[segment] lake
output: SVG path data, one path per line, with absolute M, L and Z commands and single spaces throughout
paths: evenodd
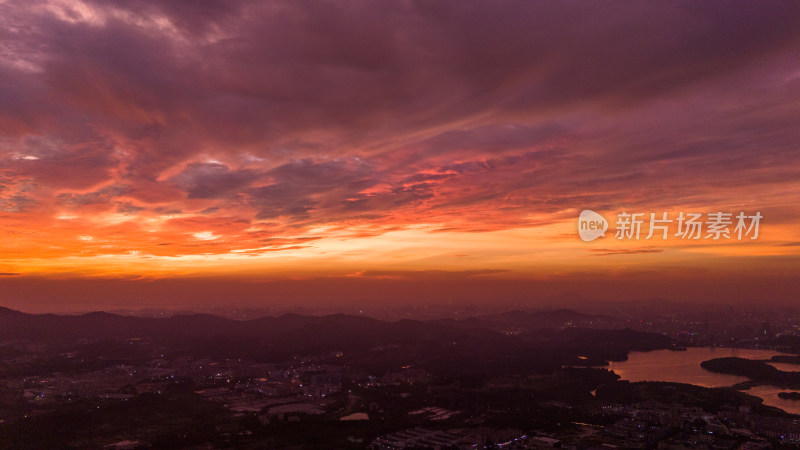
M 611 362 L 607 369 L 612 370 L 626 380 L 634 382 L 639 381 L 661 381 L 693 384 L 705 387 L 720 387 L 729 386 L 749 380 L 746 377 L 714 373 L 701 368 L 700 363 L 709 359 L 725 357 L 737 357 L 758 360 L 767 360 L 776 355 L 785 354 L 776 351 L 709 347 L 698 347 L 680 351 L 660 350 L 648 352 L 631 352 L 627 361 L 621 362 Z M 800 414 L 800 401 L 785 400 L 778 397 L 778 393 L 786 390 L 771 386 L 760 386 L 743 392 L 762 398 L 765 404 L 777 407 L 794 414 Z M 781 363 L 769 363 L 779 369 L 786 371 L 800 371 L 800 365 Z

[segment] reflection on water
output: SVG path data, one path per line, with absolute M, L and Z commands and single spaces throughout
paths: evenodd
M 769 350 L 734 349 L 726 348 L 703 347 L 699 348 L 689 348 L 685 351 L 660 350 L 648 352 L 630 352 L 628 361 L 620 362 L 611 362 L 609 368 L 626 380 L 633 381 L 663 381 L 694 384 L 705 387 L 722 387 L 749 380 L 745 377 L 714 373 L 701 368 L 700 363 L 709 359 L 725 357 L 738 357 L 756 360 L 767 360 L 775 355 L 785 354 Z M 776 407 L 795 414 L 800 414 L 800 402 L 782 399 L 777 396 L 781 389 L 770 386 L 761 386 L 745 392 L 763 398 L 765 404 Z M 781 363 L 770 363 L 777 368 L 788 371 L 800 371 L 800 365 Z
M 796 364 L 785 363 L 769 362 L 769 364 L 780 370 L 785 371 L 791 372 L 794 371 L 800 371 L 800 365 Z

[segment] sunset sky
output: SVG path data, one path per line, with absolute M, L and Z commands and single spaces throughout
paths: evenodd
M 100 1 L 0 0 L 0 304 L 31 311 L 248 302 L 256 305 L 273 301 L 524 301 L 567 293 L 600 299 L 665 298 L 691 300 L 800 302 L 800 2 L 492 2 L 482 1 L 420 2 Z M 727 212 L 763 215 L 758 239 L 643 239 L 638 241 L 614 239 L 614 220 L 622 211 L 661 214 Z M 584 208 L 600 212 L 612 223 L 607 237 L 586 243 L 578 238 L 577 217 Z

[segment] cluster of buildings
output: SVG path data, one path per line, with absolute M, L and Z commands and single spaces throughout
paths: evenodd
M 589 448 L 593 445 L 613 446 L 619 448 L 695 448 L 718 449 L 750 449 L 773 448 L 770 440 L 788 444 L 799 444 L 800 421 L 787 417 L 766 417 L 756 413 L 748 406 L 723 408 L 715 414 L 705 411 L 701 408 L 655 402 L 646 402 L 626 406 L 614 405 L 603 407 L 603 411 L 606 415 L 618 418 L 614 423 L 604 426 L 577 424 L 584 432 L 581 439 L 565 440 L 561 447 L 578 449 Z
M 457 429 L 445 430 L 433 430 L 422 427 L 417 427 L 382 436 L 372 441 L 369 449 L 374 450 L 418 449 L 422 448 L 438 450 L 443 449 L 458 449 L 493 448 L 517 449 L 538 448 L 530 446 L 536 444 L 528 441 L 528 436 L 519 430 L 511 429 L 505 429 L 497 430 L 489 428 Z
M 172 359 L 157 358 L 138 365 L 119 364 L 92 371 L 76 372 L 55 372 L 46 376 L 29 376 L 3 379 L 7 391 L 20 393 L 23 400 L 35 406 L 91 398 L 126 400 L 143 393 L 163 393 L 170 385 L 183 380 L 191 379 L 196 387 L 195 393 L 223 405 L 234 414 L 257 413 L 263 423 L 326 413 L 328 403 L 325 397 L 342 390 L 342 367 L 300 361 L 284 365 L 262 364 L 239 360 L 221 360 L 181 357 Z
M 604 426 L 581 423 L 564 423 L 562 429 L 550 434 L 543 432 L 527 434 L 520 430 L 486 428 L 479 422 L 457 422 L 464 411 L 423 404 L 404 409 L 410 415 L 424 420 L 430 428 L 418 427 L 390 433 L 373 440 L 369 446 L 376 450 L 416 448 L 444 449 L 491 448 L 524 449 L 557 447 L 574 449 L 607 448 L 651 448 L 766 449 L 777 443 L 800 445 L 800 421 L 790 416 L 764 415 L 747 406 L 725 407 L 714 413 L 678 404 L 647 402 L 630 405 L 575 406 L 553 401 L 546 405 L 565 409 L 586 408 L 580 412 L 603 417 Z M 196 394 L 225 406 L 236 418 L 251 414 L 264 424 L 280 421 L 300 421 L 309 416 L 322 415 L 333 411 L 331 395 L 342 392 L 345 379 L 344 367 L 335 365 L 334 359 L 341 356 L 341 351 L 330 354 L 299 357 L 285 364 L 265 364 L 233 359 L 216 360 L 205 358 L 155 358 L 139 364 L 119 364 L 95 370 L 54 372 L 44 376 L 7 377 L 3 381 L 7 391 L 18 393 L 24 400 L 34 405 L 85 398 L 100 398 L 126 400 L 142 393 L 160 393 L 179 380 L 192 380 Z M 359 387 L 380 389 L 424 383 L 431 378 L 421 367 L 405 366 L 382 376 L 346 374 Z M 347 415 L 342 420 L 370 420 L 366 412 Z M 432 429 L 450 427 L 457 423 L 471 428 Z M 118 441 L 120 449 L 136 441 Z M 378 403 L 369 403 L 369 411 L 378 410 Z M 23 355 L 21 361 L 30 363 L 31 355 Z M 70 359 L 77 355 L 65 353 L 59 357 Z M 411 393 L 396 394 L 405 401 Z M 341 407 L 342 415 L 347 408 Z
M 412 428 L 388 434 L 373 440 L 370 448 L 374 450 L 414 449 L 469 449 L 488 448 L 521 449 L 562 448 L 576 450 L 623 448 L 629 449 L 642 448 L 676 449 L 693 448 L 723 450 L 727 449 L 754 450 L 774 448 L 774 443 L 800 445 L 800 421 L 790 417 L 767 417 L 754 413 L 749 407 L 725 408 L 714 414 L 700 408 L 654 402 L 646 402 L 630 405 L 610 405 L 602 407 L 601 414 L 613 420 L 610 424 L 602 425 L 575 422 L 567 423 L 555 432 L 535 432 L 526 434 L 519 430 L 507 429 L 500 430 L 482 427 L 449 429 Z M 420 413 L 421 409 L 408 414 Z

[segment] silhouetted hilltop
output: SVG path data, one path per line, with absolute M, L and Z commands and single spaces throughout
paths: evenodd
M 323 316 L 306 316 L 294 314 L 239 321 L 206 314 L 177 315 L 166 318 L 144 318 L 97 312 L 80 315 L 28 314 L 3 308 L 0 312 L 0 340 L 25 340 L 53 343 L 83 340 L 94 342 L 93 348 L 122 355 L 146 344 L 197 356 L 251 358 L 264 361 L 280 361 L 298 354 L 321 354 L 342 350 L 354 359 L 354 364 L 374 364 L 423 363 L 446 372 L 451 368 L 472 367 L 480 373 L 516 368 L 547 371 L 565 365 L 603 364 L 608 360 L 625 359 L 628 351 L 668 348 L 673 342 L 663 335 L 631 331 L 579 328 L 563 328 L 564 321 L 593 321 L 597 317 L 568 310 L 559 310 L 533 313 L 513 312 L 473 321 L 430 321 L 404 320 L 388 322 L 361 316 L 338 314 Z M 510 323 L 536 331 L 510 334 L 502 329 Z M 120 341 L 136 342 L 130 351 L 114 343 Z M 546 329 L 545 324 L 561 324 L 554 331 Z

